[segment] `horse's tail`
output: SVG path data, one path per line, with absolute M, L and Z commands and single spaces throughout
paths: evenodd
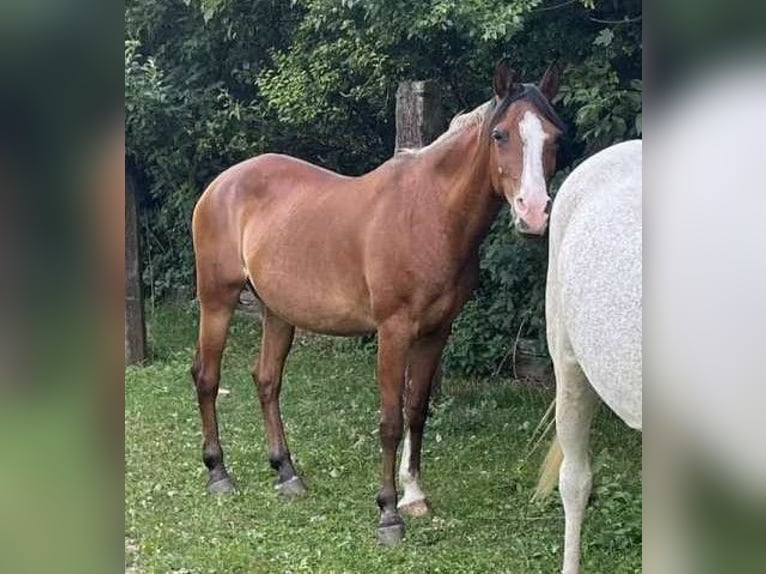
M 559 476 L 559 472 L 563 459 L 563 452 L 559 441 L 555 433 L 552 442 L 548 452 L 541 466 L 539 478 L 532 499 L 533 502 L 543 500 L 549 496 L 558 482 Z

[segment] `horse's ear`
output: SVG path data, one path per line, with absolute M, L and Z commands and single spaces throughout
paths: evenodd
M 539 90 L 551 103 L 557 94 L 559 89 L 560 70 L 557 62 L 555 60 L 546 70 L 539 84 Z
M 496 97 L 501 100 L 517 89 L 520 78 L 517 72 L 510 68 L 508 58 L 503 58 L 496 63 L 493 79 L 493 87 Z

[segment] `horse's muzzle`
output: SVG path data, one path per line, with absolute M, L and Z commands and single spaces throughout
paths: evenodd
M 551 205 L 551 200 L 544 194 L 525 201 L 523 196 L 520 194 L 515 199 L 513 203 L 513 207 L 516 217 L 516 227 L 519 232 L 527 234 L 542 235 L 545 231 L 547 227 Z
M 547 229 L 548 223 L 548 215 L 544 214 L 540 219 L 540 221 L 535 221 L 533 226 L 532 225 L 520 217 L 516 219 L 515 224 L 516 230 L 520 233 L 528 235 L 543 235 Z

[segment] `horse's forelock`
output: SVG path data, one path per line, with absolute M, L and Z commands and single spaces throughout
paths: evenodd
M 492 106 L 491 114 L 486 124 L 486 130 L 492 129 L 502 118 L 512 103 L 516 101 L 524 99 L 532 103 L 543 116 L 552 123 L 564 134 L 567 130 L 566 126 L 545 97 L 534 84 L 522 84 L 518 91 L 509 94 L 496 105 Z
M 455 115 L 450 122 L 447 130 L 432 143 L 436 143 L 467 128 L 475 126 L 485 126 L 486 131 L 491 129 L 501 118 L 512 102 L 521 99 L 528 99 L 535 105 L 546 118 L 563 131 L 567 129 L 551 106 L 534 85 L 530 84 L 523 84 L 520 90 L 507 96 L 503 101 L 497 103 L 494 98 L 487 101 L 470 111 Z

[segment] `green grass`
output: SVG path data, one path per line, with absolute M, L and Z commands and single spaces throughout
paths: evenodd
M 195 309 L 160 307 L 148 325 L 156 357 L 150 366 L 126 370 L 126 470 L 125 485 L 126 565 L 133 572 L 188 572 L 192 573 L 287 572 L 480 572 L 549 573 L 558 571 L 563 537 L 563 512 L 557 495 L 541 505 L 529 501 L 542 451 L 525 460 L 527 442 L 552 397 L 552 391 L 533 389 L 501 379 L 473 381 L 445 378 L 442 397 L 427 425 L 424 447 L 422 479 L 435 510 L 430 518 L 408 518 L 405 543 L 393 549 L 379 548 L 375 541 L 377 510 L 374 500 L 378 482 L 377 389 L 374 380 L 374 358 L 345 340 L 320 337 L 298 337 L 287 364 L 282 399 L 286 430 L 295 461 L 310 490 L 309 496 L 292 502 L 278 499 L 272 487 L 273 476 L 267 462 L 261 416 L 249 372 L 258 341 L 259 326 L 248 316 L 235 317 L 224 364 L 222 385 L 231 392 L 218 398 L 222 442 L 228 466 L 241 489 L 237 495 L 216 498 L 206 495 L 198 413 L 188 371 L 195 339 Z M 584 571 L 591 573 L 641 572 L 641 438 L 603 408 L 594 426 L 594 496 L 587 514 L 584 538 Z

